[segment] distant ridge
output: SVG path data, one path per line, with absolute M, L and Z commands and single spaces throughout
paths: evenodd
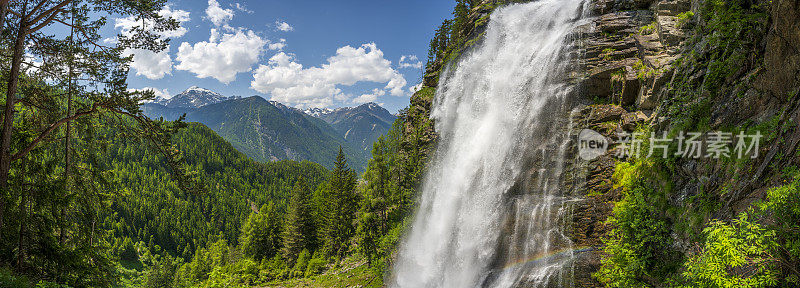
M 171 108 L 199 108 L 208 105 L 230 100 L 242 98 L 240 97 L 227 97 L 211 90 L 195 86 L 194 86 L 170 98 L 157 97 L 152 103 L 159 104 Z
M 360 172 L 364 170 L 370 153 L 359 144 L 344 137 L 342 132 L 321 118 L 311 116 L 303 111 L 275 101 L 269 101 L 259 96 L 245 97 L 228 97 L 206 89 L 193 87 L 169 99 L 161 99 L 141 105 L 146 116 L 153 118 L 162 118 L 173 121 L 185 113 L 188 122 L 199 122 L 209 127 L 233 145 L 236 149 L 255 160 L 263 162 L 281 160 L 307 160 L 318 163 L 330 169 L 341 145 L 344 150 L 351 167 Z M 378 122 L 379 129 L 371 129 L 368 131 L 389 131 L 381 120 L 369 120 Z M 361 132 L 351 131 L 348 137 L 352 139 Z M 351 109 L 335 109 L 339 111 L 352 111 L 358 106 Z
M 319 118 L 331 125 L 335 129 L 349 142 L 359 147 L 366 152 L 370 152 L 373 143 L 381 136 L 386 134 L 397 117 L 376 103 L 369 102 L 356 107 L 346 107 L 334 109 L 327 109 L 315 108 L 303 110 L 307 115 Z

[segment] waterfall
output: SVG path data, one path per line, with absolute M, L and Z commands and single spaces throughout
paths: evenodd
M 566 98 L 571 86 L 565 83 L 571 34 L 585 21 L 586 0 L 541 0 L 530 3 L 505 6 L 494 11 L 482 41 L 442 75 L 431 113 L 440 136 L 436 154 L 433 158 L 421 189 L 419 204 L 409 231 L 400 247 L 393 271 L 387 282 L 390 287 L 414 288 L 429 287 L 569 287 L 574 248 L 564 231 L 571 201 L 561 187 L 570 121 Z

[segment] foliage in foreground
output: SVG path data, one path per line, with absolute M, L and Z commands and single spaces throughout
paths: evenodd
M 800 173 L 796 170 L 789 170 L 787 184 L 770 189 L 767 194 L 767 199 L 754 205 L 754 208 L 742 213 L 729 223 L 721 221 L 714 221 L 704 230 L 705 242 L 700 250 L 689 258 L 685 265 L 684 277 L 687 283 L 684 287 L 718 288 L 741 287 L 795 287 L 800 285 L 800 240 L 800 189 Z

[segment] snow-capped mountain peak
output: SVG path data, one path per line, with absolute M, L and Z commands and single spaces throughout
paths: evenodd
M 372 109 L 383 108 L 381 107 L 377 104 L 373 102 L 368 102 L 370 103 L 363 104 L 370 109 Z
M 302 112 L 313 117 L 317 117 L 318 118 L 322 116 L 330 114 L 334 112 L 335 111 L 329 108 L 309 108 L 301 111 L 304 111 Z
M 148 101 L 144 103 L 149 103 L 158 104 L 166 106 L 170 99 L 159 96 L 156 96 L 155 98 L 149 101 Z
M 222 102 L 231 99 L 216 92 L 203 88 L 197 86 L 193 86 L 179 94 L 169 99 L 158 99 L 153 102 L 172 108 L 198 108 L 207 105 Z
M 223 96 L 218 93 L 215 92 L 208 89 L 203 88 L 196 86 L 192 86 L 182 93 L 192 92 L 210 94 L 214 95 Z
M 378 104 L 373 102 L 368 102 L 355 107 L 342 107 L 334 109 L 326 108 L 309 108 L 301 111 L 306 114 L 318 118 L 325 118 L 332 115 L 338 115 L 350 113 L 354 111 L 369 111 L 370 113 L 374 113 L 381 114 L 381 116 L 386 116 L 382 114 L 386 114 L 390 115 L 388 118 L 392 118 L 391 114 Z

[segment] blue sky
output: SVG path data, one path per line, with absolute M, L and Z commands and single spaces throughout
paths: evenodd
M 376 1 L 325 1 L 319 0 L 287 1 L 171 0 L 161 14 L 181 21 L 181 29 L 161 36 L 171 39 L 169 50 L 157 54 L 145 51 L 129 51 L 135 56 L 128 87 L 135 89 L 154 89 L 158 94 L 172 96 L 192 86 L 204 87 L 228 96 L 247 96 L 258 95 L 300 108 L 353 106 L 365 102 L 377 102 L 394 112 L 407 106 L 411 88 L 420 83 L 429 40 L 442 20 L 449 17 L 455 3 L 446 0 Z M 133 19 L 113 18 L 105 31 L 111 43 L 116 33 L 125 33 L 126 27 L 142 23 Z

